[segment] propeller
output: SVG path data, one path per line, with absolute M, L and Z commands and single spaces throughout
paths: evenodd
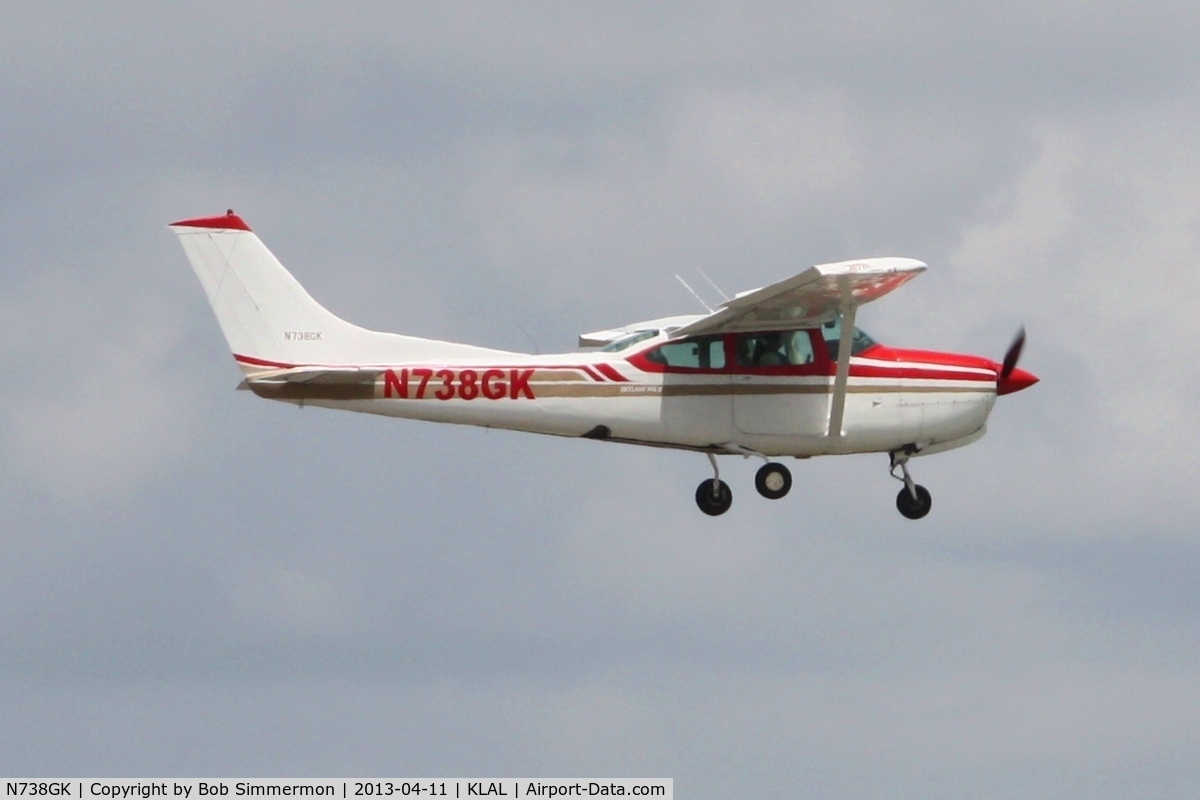
M 1022 325 L 1006 352 L 997 375 L 997 394 L 1002 395 L 1018 391 L 1038 382 L 1038 378 L 1027 371 L 1018 369 L 1017 365 L 1025 343 L 1027 333 Z
M 1024 326 L 1021 327 L 1005 354 L 999 376 L 999 381 L 1005 381 L 1010 377 L 1018 362 L 1024 346 L 1026 338 L 1026 334 Z

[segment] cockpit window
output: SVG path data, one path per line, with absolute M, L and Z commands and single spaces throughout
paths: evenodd
M 781 331 L 739 335 L 736 340 L 736 348 L 738 365 L 744 367 L 798 366 L 812 363 L 815 358 L 808 331 Z
M 840 314 L 833 319 L 823 324 L 821 329 L 831 361 L 837 359 L 842 327 L 842 318 Z M 855 328 L 852 342 L 851 355 L 856 356 L 873 345 L 875 341 L 861 329 Z
M 724 343 L 722 337 L 714 336 L 666 343 L 646 353 L 645 358 L 654 363 L 669 367 L 692 369 L 723 369 L 725 365 Z
M 655 329 L 651 329 L 637 332 L 611 342 L 600 349 L 600 352 L 606 352 L 610 353 L 622 351 L 638 343 L 654 337 L 658 335 L 659 331 Z

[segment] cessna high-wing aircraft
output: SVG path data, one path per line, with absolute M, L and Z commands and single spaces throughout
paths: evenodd
M 770 458 L 877 452 L 889 454 L 891 475 L 904 483 L 895 504 L 910 520 L 924 517 L 931 509 L 931 493 L 910 478 L 907 460 L 967 445 L 979 439 L 997 396 L 1025 389 L 1039 379 L 1016 366 L 1025 338 L 1022 330 L 1000 363 L 984 357 L 893 348 L 877 343 L 854 325 L 857 308 L 894 290 L 926 270 L 925 263 L 903 257 L 870 258 L 815 266 L 779 282 L 735 296 L 710 313 L 663 318 L 580 335 L 579 345 L 599 350 L 549 355 L 531 355 L 364 329 L 340 319 L 315 301 L 231 209 L 227 214 L 172 223 L 245 378 L 242 385 L 264 399 L 418 419 L 705 452 L 715 475 L 698 486 L 694 499 L 703 512 L 716 517 L 731 508 L 732 491 L 719 475 L 717 454 L 762 458 L 755 482 L 759 495 L 781 499 L 793 485 L 789 469 Z

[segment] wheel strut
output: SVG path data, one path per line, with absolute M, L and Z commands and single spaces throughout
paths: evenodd
M 907 462 L 909 458 L 909 454 L 903 451 L 893 451 L 889 454 L 891 462 L 889 471 L 892 477 L 904 483 L 910 495 L 916 500 L 917 498 L 916 486 L 907 468 Z M 901 469 L 902 475 L 898 477 L 895 473 L 897 468 Z
M 707 453 L 714 472 L 714 478 L 702 481 L 697 488 L 695 496 L 696 503 L 702 512 L 711 516 L 718 516 L 728 511 L 732 503 L 732 492 L 729 486 L 719 479 L 719 469 L 714 454 Z
M 902 482 L 905 488 L 901 489 L 897 496 L 896 501 L 897 508 L 902 515 L 909 519 L 920 519 L 928 514 L 932 505 L 931 495 L 925 487 L 915 484 L 907 468 L 907 462 L 912 453 L 906 450 L 890 452 L 891 465 L 890 472 L 891 476 Z M 896 474 L 897 468 L 901 471 L 901 475 Z

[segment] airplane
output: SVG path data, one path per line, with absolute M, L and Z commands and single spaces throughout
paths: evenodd
M 1040 379 L 1016 366 L 1026 339 L 1023 327 L 1000 363 L 984 357 L 885 346 L 855 327 L 857 308 L 897 289 L 927 269 L 923 261 L 897 257 L 867 258 L 817 265 L 768 286 L 740 293 L 709 313 L 667 317 L 581 334 L 578 345 L 592 351 L 534 355 L 365 329 L 341 319 L 316 302 L 232 209 L 225 214 L 172 223 L 244 377 L 240 387 L 269 400 L 398 417 L 693 451 L 707 455 L 714 475 L 698 485 L 694 498 L 701 512 L 718 517 L 732 506 L 732 489 L 721 479 L 716 455 L 763 459 L 754 486 L 763 498 L 781 499 L 794 483 L 789 469 L 775 458 L 878 452 L 889 455 L 890 475 L 903 483 L 895 502 L 903 517 L 920 520 L 932 509 L 931 494 L 910 477 L 908 460 L 968 445 L 982 437 L 996 398 L 1028 388 Z

